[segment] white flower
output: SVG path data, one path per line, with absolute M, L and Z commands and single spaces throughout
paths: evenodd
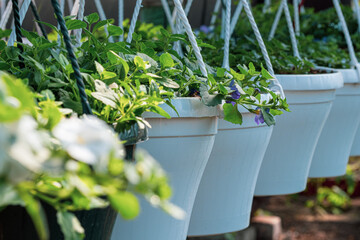
M 29 116 L 23 116 L 18 122 L 0 125 L 0 175 L 12 182 L 20 182 L 29 179 L 35 175 L 33 174 L 43 172 L 45 162 L 50 159 L 51 152 L 47 147 L 50 137 L 46 132 L 37 130 L 38 125 L 35 120 Z
M 62 146 L 68 153 L 72 157 L 76 160 L 92 165 L 99 171 L 106 171 L 110 154 L 113 151 L 118 151 L 122 150 L 121 146 L 115 136 L 114 132 L 106 123 L 95 117 L 88 116 L 82 119 L 75 118 L 64 119 L 56 126 L 53 132 L 54 136 L 60 141 Z
M 51 155 L 51 151 L 49 150 L 48 146 L 50 142 L 50 137 L 48 133 L 44 131 L 38 130 L 38 124 L 32 117 L 28 116 L 23 116 L 19 121 L 14 127 L 15 142 L 11 146 L 9 153 L 12 159 L 16 160 L 22 165 L 28 169 L 36 173 L 40 173 L 43 169 L 43 166 L 46 161 L 50 159 Z

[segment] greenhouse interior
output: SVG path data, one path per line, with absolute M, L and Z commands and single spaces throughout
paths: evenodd
M 352 240 L 360 239 L 360 0 L 85 0 L 0 0 L 0 240 Z

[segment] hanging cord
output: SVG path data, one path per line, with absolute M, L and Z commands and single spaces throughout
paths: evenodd
M 270 7 L 271 3 L 271 0 L 265 0 L 264 3 L 263 9 L 263 13 L 266 13 Z
M 3 14 L 1 17 L 0 25 L 0 29 L 6 29 L 6 26 L 11 14 L 12 10 L 12 1 L 9 1 Z
M 107 20 L 107 18 L 104 10 L 100 0 L 94 0 L 94 2 L 98 11 L 100 18 L 102 21 Z M 108 35 L 109 33 L 108 34 L 107 26 L 104 26 L 105 33 Z M 110 43 L 113 43 L 114 41 L 113 37 L 110 37 L 109 40 Z
M 189 13 L 193 2 L 193 0 L 188 0 L 186 4 L 184 10 L 187 17 Z M 172 16 L 172 22 L 174 23 L 176 21 L 177 11 L 174 9 Z M 183 4 L 183 2 L 185 1 L 181 0 L 182 4 Z
M 14 21 L 16 37 L 17 42 L 22 43 L 23 43 L 22 38 L 21 27 L 20 18 L 19 9 L 18 0 L 12 0 L 13 8 Z M 18 46 L 22 53 L 23 50 L 21 44 Z
M 281 17 L 283 12 L 284 6 L 281 2 L 281 4 L 279 6 L 278 10 L 276 14 L 275 19 L 272 26 L 268 39 L 269 41 L 273 39 L 277 28 Z
M 70 16 L 77 16 L 79 12 L 80 6 L 80 0 L 76 0 L 72 7 L 70 12 Z
M 189 13 L 193 2 L 193 0 L 188 0 L 184 10 L 186 15 L 187 17 Z M 179 28 L 177 28 L 176 33 L 181 34 L 182 34 L 184 30 L 183 29 L 181 26 L 181 23 Z M 174 9 L 175 14 L 173 14 L 173 16 L 177 16 L 175 15 L 177 14 L 175 10 Z M 179 18 L 175 18 L 177 19 L 176 21 L 176 25 L 177 23 L 177 21 Z
M 333 0 L 333 3 L 339 19 L 342 26 L 343 32 L 345 37 L 349 52 L 352 66 L 354 66 L 356 69 L 358 73 L 359 81 L 360 79 L 360 66 L 356 57 L 354 48 L 352 42 L 346 22 L 344 17 L 338 0 Z
M 295 31 L 296 36 L 299 36 L 300 34 L 300 27 L 299 10 L 299 1 L 297 0 L 293 0 L 294 14 Z
M 25 0 L 22 5 L 19 12 L 20 18 L 20 26 L 22 25 L 23 21 L 28 10 L 29 6 L 31 2 L 31 0 Z M 16 34 L 15 26 L 13 26 L 11 34 L 8 41 L 8 46 L 13 46 L 17 37 Z
M 16 39 L 19 44 L 17 46 L 21 53 L 23 52 L 23 48 L 22 43 L 23 43 L 22 38 L 21 28 L 20 17 L 19 11 L 18 0 L 12 0 L 13 8 L 14 22 L 16 35 Z M 24 60 L 20 55 L 19 58 L 20 62 L 19 65 L 20 69 L 24 68 L 25 66 L 23 60 Z
M 177 14 L 181 21 L 184 27 L 190 41 L 199 65 L 201 73 L 206 77 L 208 76 L 205 64 L 196 40 L 195 36 L 193 32 L 190 24 L 187 18 L 184 10 L 180 1 L 181 0 L 174 0 L 175 7 L 177 10 Z
M 354 0 L 354 3 L 355 9 L 354 9 L 357 17 L 358 29 L 359 34 L 360 32 L 360 9 L 358 0 Z
M 142 0 L 137 0 L 136 4 L 132 18 L 130 26 L 129 31 L 127 38 L 127 43 L 131 43 L 132 39 L 132 36 L 135 30 L 136 25 L 137 21 L 142 5 Z
M 119 10 L 118 17 L 118 26 L 122 29 L 124 29 L 123 25 L 124 17 L 124 0 L 118 0 L 118 6 Z M 119 39 L 121 42 L 124 41 L 124 32 L 120 35 L 120 39 Z
M 215 5 L 214 9 L 213 14 L 210 21 L 210 27 L 211 29 L 215 27 L 214 26 L 216 22 L 217 16 L 219 12 L 221 4 L 221 0 L 217 0 L 215 4 Z
M 39 15 L 38 12 L 37 8 L 33 1 L 31 1 L 30 6 L 35 19 L 36 19 L 38 27 L 40 28 L 41 32 L 45 39 L 48 39 L 47 34 L 44 28 L 43 24 L 40 23 L 41 20 Z
M 65 8 L 65 0 L 58 0 L 60 3 L 61 8 L 61 12 L 64 12 Z M 57 40 L 58 44 L 61 45 L 61 37 L 59 33 Z M 57 27 L 59 29 L 60 28 L 59 23 Z
M 272 64 L 269 57 L 266 47 L 256 23 L 250 8 L 248 4 L 247 0 L 240 0 L 243 2 L 244 8 L 245 11 L 253 30 L 257 40 L 263 56 L 265 61 L 265 63 L 269 72 L 274 78 L 271 84 L 273 89 L 277 88 L 282 98 L 286 98 L 282 87 L 278 80 L 276 79 Z
M 78 19 L 82 21 L 84 19 L 85 5 L 85 0 L 80 0 L 79 5 Z M 81 46 L 82 30 L 83 29 L 78 29 L 75 34 L 76 38 L 77 47 Z
M 269 35 L 269 41 L 273 39 L 280 19 L 283 11 L 285 12 L 285 16 L 289 32 L 292 46 L 293 51 L 293 55 L 298 58 L 301 59 L 298 49 L 298 46 L 296 37 L 290 13 L 287 2 L 286 0 L 282 0 L 278 10 L 273 24 Z
M 176 23 L 177 16 L 177 12 L 176 9 L 173 9 L 172 16 L 172 22 L 175 23 Z M 181 2 L 182 5 L 184 1 L 184 0 L 180 0 Z
M 180 41 L 176 41 L 174 44 L 174 45 L 173 49 L 178 53 L 180 57 L 184 57 L 184 54 L 181 47 L 181 43 Z M 177 34 L 181 34 L 183 29 L 182 26 L 180 18 L 178 18 L 176 19 L 176 23 L 175 27 L 176 27 L 175 33 Z
M 63 34 L 64 41 L 68 54 L 70 60 L 73 68 L 76 81 L 79 91 L 81 101 L 83 109 L 83 113 L 91 115 L 92 111 L 89 104 L 85 90 L 85 87 L 77 60 L 72 46 L 70 37 L 63 16 L 60 6 L 57 0 L 51 0 L 52 5 L 54 9 L 58 22 L 60 26 L 61 33 Z
M 6 0 L 1 0 L 0 3 L 0 8 L 1 12 L 0 10 L 1 16 L 4 14 L 6 4 Z
M 224 0 L 220 1 L 222 2 L 222 8 L 221 23 L 222 23 L 221 28 L 221 33 L 220 38 L 223 39 L 225 38 L 225 26 L 226 28 L 225 23 L 226 7 L 224 3 Z
M 67 0 L 68 5 L 69 9 L 73 9 L 74 4 L 73 0 Z
M 169 24 L 171 29 L 172 29 L 173 32 L 175 30 L 174 25 L 172 19 L 171 11 L 168 3 L 167 0 L 161 0 L 162 5 L 167 19 L 168 23 Z
M 237 6 L 235 10 L 234 14 L 231 20 L 230 33 L 230 35 L 232 35 L 234 31 L 239 18 L 241 14 L 243 8 L 243 4 L 242 1 L 240 1 Z
M 293 52 L 294 56 L 300 59 L 301 59 L 298 49 L 298 46 L 296 36 L 294 30 L 292 21 L 290 13 L 287 2 L 287 0 L 282 0 L 282 4 L 284 5 L 284 10 L 287 23 L 290 35 L 291 42 L 293 50 Z
M 184 10 L 186 15 L 187 17 L 189 13 L 193 2 L 193 0 L 188 0 Z
M 223 63 L 222 67 L 228 70 L 230 70 L 230 65 L 229 61 L 230 53 L 230 40 L 231 34 L 230 30 L 231 12 L 231 0 L 226 0 L 225 19 L 225 36 L 224 43 L 225 41 L 224 48 L 224 54 Z

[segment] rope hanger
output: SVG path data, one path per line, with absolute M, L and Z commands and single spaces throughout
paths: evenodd
M 285 99 L 285 95 L 281 85 L 277 79 L 276 79 L 272 64 L 264 42 L 262 38 L 261 34 L 258 28 L 247 0 L 242 0 L 238 3 L 242 5 L 240 8 L 244 8 L 246 14 L 254 33 L 260 48 L 265 61 L 265 63 L 269 72 L 274 78 L 272 82 L 271 81 L 271 86 L 272 90 L 278 91 L 281 97 Z M 225 30 L 225 37 L 224 54 L 223 67 L 229 69 L 229 58 L 230 40 L 232 33 L 230 27 L 231 4 L 231 0 L 227 0 L 226 4 L 226 8 L 227 8 L 225 12 L 227 16 L 225 18 L 226 23 L 224 24 L 227 26 Z M 232 19 L 238 19 L 238 16 L 234 18 Z M 241 15 L 240 14 L 235 15 Z
M 334 7 L 337 13 L 344 35 L 347 45 L 351 61 L 351 65 L 356 68 L 357 72 L 358 72 L 359 80 L 360 82 L 360 65 L 356 57 L 355 51 L 352 42 L 351 38 L 345 19 L 342 11 L 340 5 L 339 0 L 332 0 L 333 2 Z M 285 11 L 285 15 L 287 15 L 286 12 L 286 5 L 285 4 L 281 4 L 276 15 L 271 31 L 269 36 L 269 40 L 271 40 L 274 36 L 276 30 L 279 23 L 280 18 L 283 11 Z M 287 1 L 283 0 L 283 3 Z M 288 22 L 288 18 L 287 16 L 287 20 Z M 289 21 L 288 24 L 289 26 Z M 292 35 L 291 33 L 290 36 Z

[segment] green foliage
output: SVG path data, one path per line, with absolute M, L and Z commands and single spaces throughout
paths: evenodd
M 6 109 L 8 114 L 0 115 L 0 210 L 10 205 L 17 205 L 24 206 L 32 220 L 38 233 L 39 239 L 48 239 L 49 235 L 46 217 L 42 206 L 42 202 L 52 206 L 57 212 L 57 219 L 66 240 L 75 239 L 83 239 L 85 235 L 84 230 L 72 212 L 106 207 L 110 205 L 126 219 L 134 219 L 139 213 L 140 209 L 138 199 L 135 194 L 145 196 L 148 200 L 155 197 L 159 200 L 155 206 L 163 209 L 178 218 L 182 218 L 182 211 L 168 202 L 171 192 L 167 177 L 158 164 L 147 153 L 136 151 L 135 156 L 135 162 L 124 162 L 124 152 L 117 136 L 111 132 L 111 128 L 99 119 L 90 117 L 81 120 L 74 117 L 65 120 L 63 113 L 70 114 L 69 110 L 60 108 L 61 103 L 54 101 L 53 93 L 47 89 L 38 94 L 34 94 L 18 79 L 12 77 L 4 72 L 0 72 L 0 109 Z M 85 159 L 78 152 L 87 152 Z M 83 139 L 84 130 L 89 139 Z M 93 149 L 93 145 L 98 145 L 97 150 Z M 69 137 L 72 133 L 77 136 Z M 72 150 L 69 146 L 77 148 Z M 167 114 L 158 110 L 162 114 Z
M 338 186 L 334 186 L 330 188 L 328 187 L 322 187 L 318 188 L 317 192 L 316 201 L 310 200 L 306 202 L 306 206 L 312 208 L 313 208 L 321 213 L 329 211 L 333 214 L 340 214 L 342 213 L 350 207 L 351 201 L 349 195 L 340 188 Z

